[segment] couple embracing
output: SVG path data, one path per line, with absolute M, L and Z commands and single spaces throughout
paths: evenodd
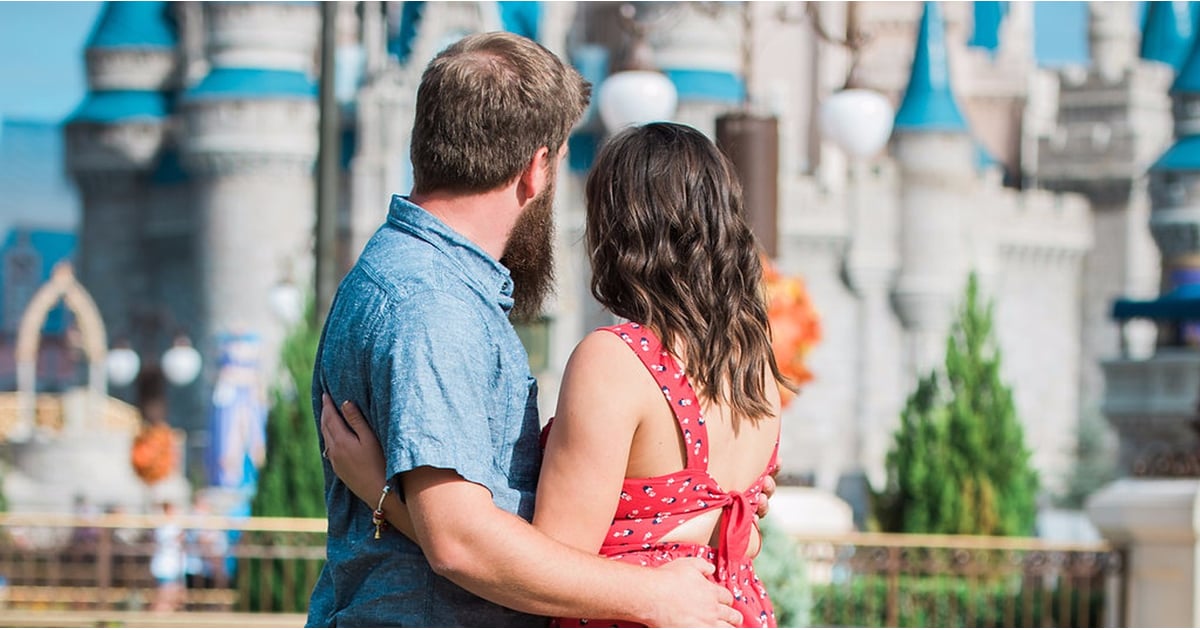
M 778 452 L 781 376 L 772 356 L 758 249 L 744 216 L 740 185 L 728 161 L 704 135 L 682 124 L 656 123 L 621 131 L 602 147 L 586 185 L 586 246 L 592 269 L 591 294 L 623 323 L 593 331 L 578 344 L 565 368 L 554 420 L 540 432 L 536 384 L 511 320 L 537 314 L 552 284 L 553 194 L 568 135 L 587 107 L 591 88 L 573 69 L 531 40 L 502 32 L 468 36 L 439 54 L 426 69 L 418 89 L 411 151 L 414 185 L 410 197 L 394 196 L 386 219 L 338 289 L 322 335 L 313 382 L 326 474 L 329 557 L 311 598 L 309 626 L 537 626 L 552 625 L 775 626 L 773 609 L 751 563 L 760 545 L 757 517 L 771 491 Z

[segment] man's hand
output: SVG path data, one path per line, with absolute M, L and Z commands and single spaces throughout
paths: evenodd
M 731 607 L 734 600 L 729 590 L 708 580 L 708 576 L 714 572 L 714 566 L 699 558 L 681 558 L 655 569 L 652 579 L 656 581 L 663 593 L 656 599 L 660 607 L 652 612 L 650 618 L 641 620 L 651 627 L 736 627 L 741 624 L 742 615 Z
M 772 470 L 769 475 L 764 481 L 761 493 L 758 498 L 759 500 L 756 512 L 756 516 L 759 518 L 765 517 L 769 510 L 769 501 L 777 489 L 776 478 L 780 471 L 780 466 L 777 464 Z

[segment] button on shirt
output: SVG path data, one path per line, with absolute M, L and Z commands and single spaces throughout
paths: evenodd
M 319 418 L 323 390 L 335 400 L 357 402 L 384 446 L 388 477 L 423 466 L 456 470 L 461 477 L 488 488 L 497 507 L 531 520 L 540 460 L 536 383 L 529 370 L 527 356 L 506 315 L 512 306 L 512 282 L 507 268 L 431 214 L 398 195 L 392 201 L 386 223 L 376 232 L 339 288 L 326 323 L 318 353 L 312 393 L 314 416 Z M 327 562 L 311 597 L 308 626 L 545 626 L 544 619 L 512 611 L 472 595 L 432 571 L 419 546 L 397 531 L 385 529 L 381 540 L 375 540 L 370 507 L 357 499 L 325 463 L 328 521 Z

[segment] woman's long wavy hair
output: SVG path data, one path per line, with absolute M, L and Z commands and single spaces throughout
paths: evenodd
M 682 353 L 690 379 L 703 399 L 730 407 L 735 422 L 744 417 L 753 421 L 776 413 L 766 396 L 768 367 L 776 382 L 790 386 L 782 376 L 772 352 L 758 245 L 745 219 L 741 185 L 729 161 L 707 137 L 691 127 L 670 123 L 654 123 L 621 131 L 602 147 L 586 183 L 587 219 L 586 239 L 592 268 L 591 293 L 615 315 L 648 326 L 659 335 L 666 349 Z

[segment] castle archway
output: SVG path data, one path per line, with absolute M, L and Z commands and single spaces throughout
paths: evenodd
M 101 414 L 107 395 L 105 372 L 105 362 L 107 350 L 107 338 L 104 324 L 94 300 L 76 278 L 71 265 L 64 262 L 55 266 L 50 279 L 33 295 L 22 316 L 17 332 L 15 357 L 17 372 L 17 424 L 8 431 L 9 439 L 18 440 L 30 436 L 35 427 L 36 403 L 37 357 L 41 339 L 41 331 L 51 310 L 61 301 L 74 315 L 81 337 L 81 343 L 88 360 L 88 414 Z

